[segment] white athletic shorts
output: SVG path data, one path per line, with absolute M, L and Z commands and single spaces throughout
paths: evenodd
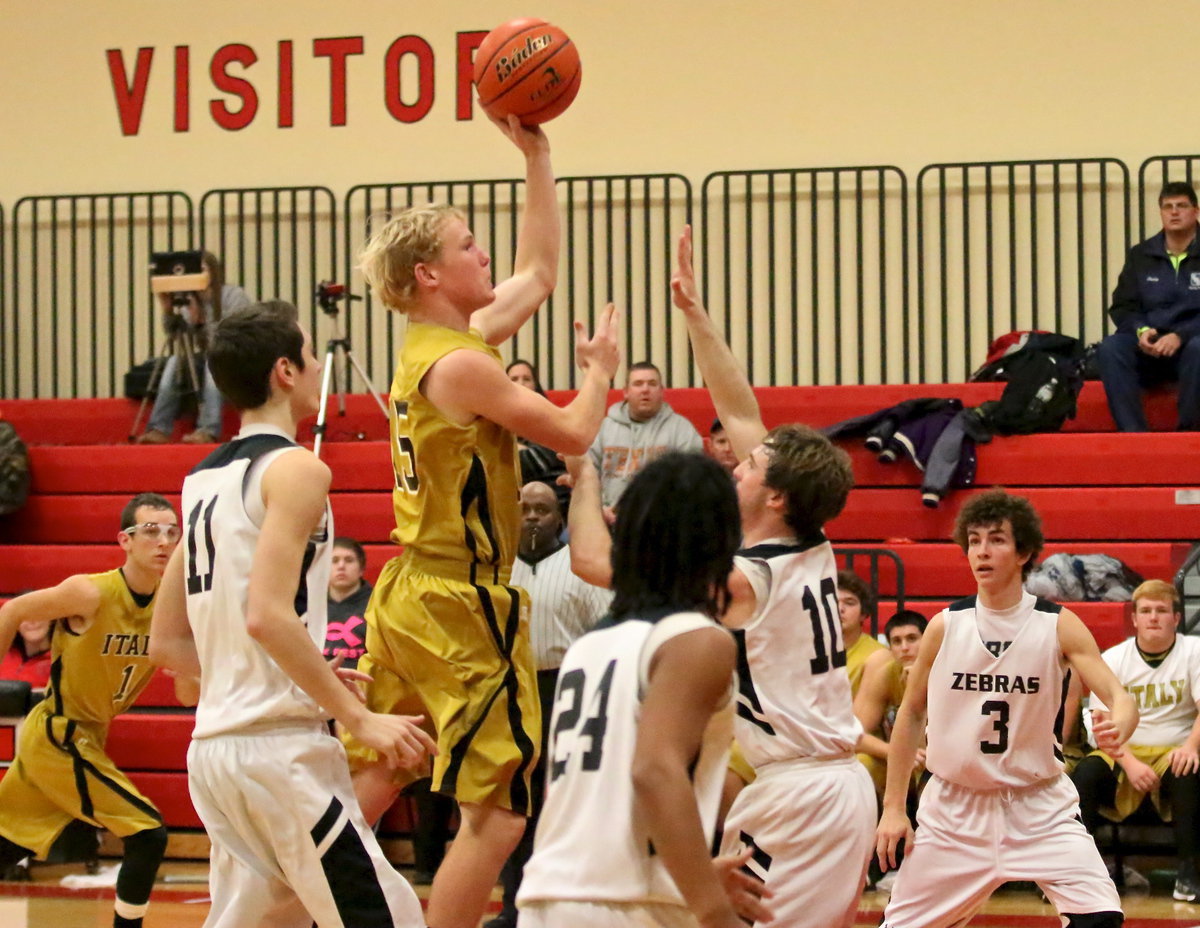
M 721 854 L 737 853 L 749 844 L 754 853 L 747 865 L 749 872 L 763 880 L 774 896 L 766 902 L 774 914 L 773 925 L 795 928 L 840 928 L 854 923 L 877 823 L 875 791 L 868 772 L 853 756 L 843 759 L 806 759 L 768 764 L 756 769 L 757 778 L 738 794 L 726 818 Z
M 315 923 L 323 928 L 423 928 L 425 923 L 420 902 L 410 886 L 386 860 L 355 799 L 343 746 L 321 722 L 284 724 L 268 730 L 193 740 L 188 753 L 189 786 L 193 803 L 211 838 L 210 879 L 211 909 L 204 928 L 310 928 Z
M 522 904 L 519 911 L 518 928 L 697 928 L 698 923 L 688 909 L 679 905 L 564 901 L 536 901 Z
M 1065 773 L 1040 785 L 1014 790 L 973 790 L 932 777 L 920 800 L 916 838 L 899 871 L 881 928 L 946 928 L 963 925 L 981 908 L 993 891 L 1007 881 L 1031 881 L 1038 884 L 1060 915 L 1122 911 L 1120 899 L 1094 842 L 1079 818 L 1078 793 Z

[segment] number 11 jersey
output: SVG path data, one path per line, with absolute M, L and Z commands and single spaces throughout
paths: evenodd
M 262 475 L 273 460 L 284 453 L 308 453 L 273 425 L 245 426 L 234 440 L 219 447 L 193 470 L 184 481 L 182 495 L 184 560 L 188 616 L 203 670 L 193 738 L 205 738 L 288 721 L 321 720 L 328 715 L 285 673 L 247 631 L 246 620 L 250 574 L 266 511 L 261 492 Z M 293 599 L 295 610 L 318 650 L 325 642 L 328 581 L 332 538 L 332 516 L 326 503 L 324 518 L 308 541 Z
M 942 614 L 945 629 L 942 643 L 931 667 L 928 683 L 928 725 L 927 768 L 939 778 L 961 786 L 979 790 L 1023 787 L 1058 776 L 1064 769 L 1061 739 L 1067 678 L 1057 631 L 1061 606 L 1025 593 L 1015 608 L 992 614 L 978 606 L 975 595 L 951 604 Z

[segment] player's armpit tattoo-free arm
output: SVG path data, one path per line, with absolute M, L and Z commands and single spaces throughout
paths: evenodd
M 612 540 L 602 513 L 599 475 L 587 457 L 568 456 L 565 461 L 574 486 L 568 518 L 570 540 L 569 547 L 572 572 L 585 581 L 596 586 L 610 588 L 612 580 L 611 556 Z
M 1057 626 L 1059 644 L 1064 657 L 1081 678 L 1083 683 L 1111 711 L 1110 723 L 1095 723 L 1094 730 L 1098 748 L 1116 750 L 1130 738 L 1137 726 L 1139 717 L 1136 703 L 1126 691 L 1102 657 L 1093 637 L 1081 620 L 1071 610 L 1063 609 L 1060 613 Z
M 940 614 L 930 622 L 922 639 L 917 659 L 909 674 L 904 697 L 898 711 L 889 746 L 888 766 L 883 811 L 877 831 L 876 850 L 882 867 L 897 867 L 896 852 L 899 842 L 911 833 L 905 807 L 910 777 L 924 730 L 927 716 L 928 682 L 930 669 L 939 651 L 944 635 L 943 619 Z
M 164 573 L 156 598 L 150 633 L 150 657 L 153 662 L 183 677 L 199 678 L 201 669 L 193 634 L 187 615 L 184 570 L 184 548 L 181 543 L 174 550 Z
M 472 314 L 471 325 L 479 330 L 489 344 L 498 345 L 512 337 L 549 296 L 557 283 L 561 234 L 555 182 L 550 157 L 549 143 L 541 128 L 524 128 L 514 116 L 506 121 L 492 120 L 522 152 L 526 160 L 525 206 L 518 235 L 512 277 L 496 285 L 493 303 Z
M 677 255 L 677 266 L 671 282 L 675 305 L 683 311 L 694 355 L 719 417 L 739 461 L 743 460 L 763 439 L 767 433 L 758 403 L 743 366 L 736 358 L 716 328 L 701 301 L 693 270 L 691 230 L 689 225 L 680 236 Z
M 84 575 L 74 575 L 56 586 L 24 594 L 9 601 L 0 608 L 0 655 L 7 654 L 22 623 L 28 621 L 50 621 L 70 617 L 78 617 L 89 620 L 94 616 L 100 600 L 100 593 L 95 584 Z
M 704 923 L 738 925 L 737 917 L 716 875 L 694 797 L 689 770 L 699 750 L 705 728 L 714 712 L 729 695 L 735 661 L 735 645 L 728 634 L 713 627 L 681 634 L 663 644 L 653 658 L 638 731 L 633 774 L 637 810 L 653 842 L 656 851 L 693 913 Z
M 853 710 L 865 732 L 858 743 L 858 751 L 883 760 L 889 757 L 889 744 L 874 734 L 881 726 L 887 706 L 887 669 L 890 663 L 887 651 L 877 651 L 867 662 L 859 690 L 854 699 Z

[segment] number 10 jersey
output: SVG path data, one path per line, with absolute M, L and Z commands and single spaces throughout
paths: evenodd
M 204 738 L 289 721 L 321 720 L 328 715 L 285 673 L 247 631 L 246 618 L 251 568 L 266 512 L 261 493 L 262 475 L 271 462 L 284 453 L 307 453 L 275 426 L 246 426 L 233 441 L 223 445 L 201 462 L 184 481 L 182 497 L 187 613 L 203 670 L 193 738 Z M 325 517 L 308 541 L 293 600 L 295 610 L 318 650 L 324 645 L 333 520 L 326 503 Z
M 945 632 L 940 648 L 931 666 L 928 684 L 928 729 L 927 768 L 939 778 L 961 786 L 979 790 L 1024 787 L 1058 776 L 1064 769 L 1061 739 L 1067 676 L 1058 637 L 1058 619 L 1062 607 L 1024 592 L 1020 603 L 1007 619 L 1014 631 L 1009 641 L 985 642 L 977 616 L 977 600 L 974 596 L 952 603 L 942 614 Z

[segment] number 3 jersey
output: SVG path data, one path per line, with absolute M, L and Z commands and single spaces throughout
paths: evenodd
M 771 540 L 740 551 L 734 562 L 753 588 L 757 602 L 757 612 L 748 624 L 733 631 L 739 649 L 736 737 L 748 761 L 756 768 L 768 763 L 803 758 L 845 758 L 853 753 L 862 729 L 854 715 L 838 610 L 835 560 L 831 545 L 820 535 L 804 542 L 788 539 Z
M 188 615 L 203 670 L 193 738 L 203 738 L 290 720 L 316 720 L 328 717 L 312 699 L 302 691 L 249 634 L 246 625 L 249 582 L 253 560 L 266 511 L 261 492 L 262 476 L 268 466 L 282 454 L 295 452 L 300 447 L 275 426 L 245 426 L 236 439 L 220 447 L 198 465 L 184 481 L 182 499 L 184 522 L 183 548 Z M 289 593 L 300 621 L 319 651 L 325 642 L 327 594 L 333 525 L 327 503 L 323 520 L 308 541 L 299 575 Z
M 928 684 L 928 769 L 943 780 L 972 789 L 1019 788 L 1058 776 L 1064 770 L 1061 737 L 1067 679 L 1058 638 L 1060 606 L 1024 592 L 1018 605 L 998 612 L 979 607 L 974 596 L 952 603 L 942 614 L 945 629 L 942 644 L 931 666 Z
M 536 833 L 534 853 L 525 868 L 518 901 L 579 901 L 683 904 L 682 897 L 654 850 L 648 834 L 637 814 L 632 776 L 642 700 L 648 683 L 651 660 L 659 647 L 678 635 L 715 626 L 710 619 L 696 612 L 674 613 L 654 622 L 633 618 L 614 623 L 606 620 L 572 644 L 563 659 L 556 693 L 547 766 L 547 795 Z M 691 772 L 693 788 L 705 833 L 711 840 L 715 831 L 717 810 L 732 733 L 732 697 L 709 721 Z

